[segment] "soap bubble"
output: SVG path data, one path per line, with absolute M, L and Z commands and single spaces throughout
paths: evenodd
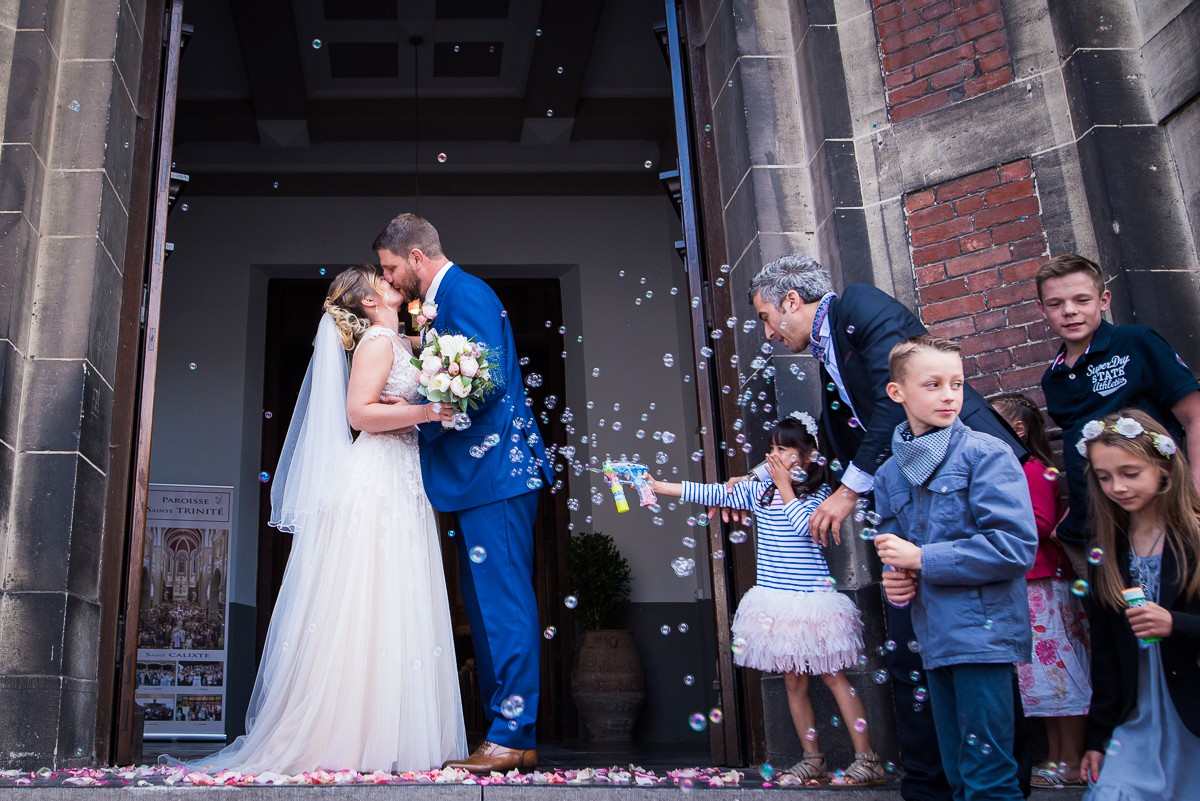
M 79 112 L 81 109 L 81 103 L 77 100 L 72 100 L 68 105 L 70 109 L 74 112 Z
M 538 476 L 530 476 L 526 481 L 526 487 L 530 490 L 536 490 L 541 488 L 544 482 Z
M 1072 593 L 1078 597 L 1083 597 L 1088 594 L 1090 587 L 1088 581 L 1081 579 L 1077 579 L 1072 583 L 1071 588 Z
M 685 536 L 682 540 L 682 543 L 686 548 L 693 549 L 696 547 L 696 543 L 695 539 L 689 536 Z
M 273 415 L 274 414 L 270 411 L 264 411 L 264 418 L 267 419 L 272 419 Z
M 865 732 L 868 727 L 867 721 L 863 718 L 858 718 L 854 721 L 853 728 L 858 732 Z
M 313 49 L 320 49 L 322 45 L 322 40 L 318 38 L 312 39 L 312 45 Z
M 564 598 L 564 605 L 569 609 L 575 609 L 578 604 L 578 600 L 577 596 L 573 595 L 569 595 Z
M 920 680 L 920 672 L 916 670 L 912 670 L 909 675 L 909 679 L 915 683 Z
M 708 722 L 706 716 L 700 713 L 693 713 L 689 719 L 689 726 L 695 731 L 699 732 L 704 730 L 707 726 Z
M 968 746 L 975 746 L 978 742 L 978 736 L 973 733 L 969 733 L 966 738 L 966 742 Z
M 769 763 L 764 763 L 759 769 L 760 774 L 765 781 L 771 781 L 775 773 L 774 767 Z
M 987 618 L 984 622 L 984 626 L 985 630 L 992 630 L 994 626 L 993 619 Z
M 525 701 L 522 696 L 514 694 L 504 699 L 501 704 L 501 712 L 503 716 L 511 720 L 517 718 L 523 713 L 525 706 Z
M 259 474 L 258 478 L 261 483 L 266 483 L 270 480 L 271 476 L 269 472 L 264 471 Z
M 818 736 L 818 731 L 814 728 L 810 727 L 805 730 L 804 735 L 805 739 L 811 741 L 815 741 Z
M 708 718 L 712 724 L 718 724 L 722 722 L 723 718 L 723 711 L 719 708 L 714 708 L 710 710 Z
M 672 630 L 670 625 L 663 624 L 660 628 L 660 632 L 664 637 L 670 634 Z
M 673 354 L 667 353 L 663 357 L 663 362 L 664 366 L 669 367 L 673 367 L 675 362 Z
M 735 655 L 739 655 L 745 652 L 748 644 L 745 638 L 740 636 L 737 636 L 732 639 L 730 648 L 732 653 Z
M 841 719 L 836 715 L 832 716 L 830 721 L 831 725 L 836 728 L 841 726 Z
M 548 626 L 543 632 L 543 636 L 546 640 L 550 640 L 554 638 L 557 633 L 557 629 L 553 626 Z
M 1104 556 L 1104 550 L 1099 547 L 1092 547 L 1087 554 L 1087 560 L 1090 565 L 1099 565 L 1103 562 Z
M 1106 746 L 1106 754 L 1110 756 L 1114 756 L 1119 753 L 1122 744 L 1120 740 L 1116 739 L 1111 739 Z
M 734 530 L 729 535 L 729 541 L 734 544 L 739 544 L 744 543 L 747 539 L 747 533 L 743 530 Z
M 459 431 L 463 431 L 471 427 L 472 423 L 471 417 L 464 412 L 459 412 L 453 416 L 452 421 L 454 430 Z
M 198 369 L 198 367 L 197 363 L 193 362 L 189 363 L 188 368 L 190 371 L 194 371 Z
M 888 674 L 886 670 L 880 669 L 874 672 L 872 676 L 874 682 L 881 685 L 887 682 L 888 678 Z
M 689 576 L 694 572 L 695 560 L 681 556 L 676 558 L 671 562 L 671 566 L 675 573 L 679 577 L 685 577 Z
M 661 441 L 665 444 L 672 444 L 676 439 L 676 435 L 668 431 L 663 431 L 662 434 Z
M 437 156 L 437 161 L 440 163 L 445 163 L 448 159 L 448 155 L 444 152 L 440 152 Z
M 487 559 L 487 550 L 482 546 L 476 546 L 470 549 L 469 554 L 471 561 L 477 564 L 481 563 Z
M 687 633 L 689 627 L 687 623 L 682 622 L 678 624 L 677 629 L 680 633 Z
M 913 695 L 914 701 L 923 702 L 928 699 L 928 692 L 927 688 L 920 686 L 914 688 Z
M 684 676 L 683 681 L 686 686 L 693 686 L 695 682 L 694 676 L 690 674 Z
M 1051 466 L 1045 469 L 1042 476 L 1048 481 L 1057 481 L 1059 475 L 1059 471 L 1055 467 Z
M 543 377 L 537 373 L 533 373 L 526 377 L 525 382 L 528 387 L 533 388 L 542 386 L 543 382 Z

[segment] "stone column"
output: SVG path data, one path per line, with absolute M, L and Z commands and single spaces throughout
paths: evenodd
M 0 0 L 0 463 L 0 767 L 29 769 L 94 763 L 97 707 L 113 701 L 97 696 L 97 658 L 101 616 L 99 581 L 101 570 L 121 570 L 121 565 L 100 565 L 122 275 L 128 218 L 126 210 L 134 156 L 132 142 L 146 8 L 139 0 Z

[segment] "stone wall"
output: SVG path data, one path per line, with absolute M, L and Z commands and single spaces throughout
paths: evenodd
M 98 699 L 98 648 L 101 619 L 99 588 L 101 569 L 101 552 L 122 276 L 128 219 L 126 209 L 133 164 L 133 138 L 145 9 L 137 0 L 24 0 L 0 3 L 0 71 L 2 136 L 0 140 L 0 769 L 87 764 L 95 761 L 97 708 L 111 699 Z

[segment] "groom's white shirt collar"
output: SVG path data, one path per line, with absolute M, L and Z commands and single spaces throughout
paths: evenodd
M 452 262 L 448 261 L 435 275 L 425 296 L 425 302 L 436 302 L 436 294 L 445 275 L 450 268 L 456 265 Z

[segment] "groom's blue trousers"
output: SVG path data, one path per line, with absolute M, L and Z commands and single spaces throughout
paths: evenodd
M 528 749 L 536 746 L 536 723 L 539 695 L 540 630 L 537 603 L 533 583 L 533 528 L 538 505 L 538 492 L 530 493 L 457 512 L 460 530 L 458 549 L 462 576 L 461 589 L 471 628 L 481 697 L 489 727 L 487 739 L 509 748 Z M 519 703 L 504 704 L 518 696 L 524 703 L 516 717 L 507 717 Z M 469 555 L 477 547 L 485 548 L 486 556 L 478 562 Z

